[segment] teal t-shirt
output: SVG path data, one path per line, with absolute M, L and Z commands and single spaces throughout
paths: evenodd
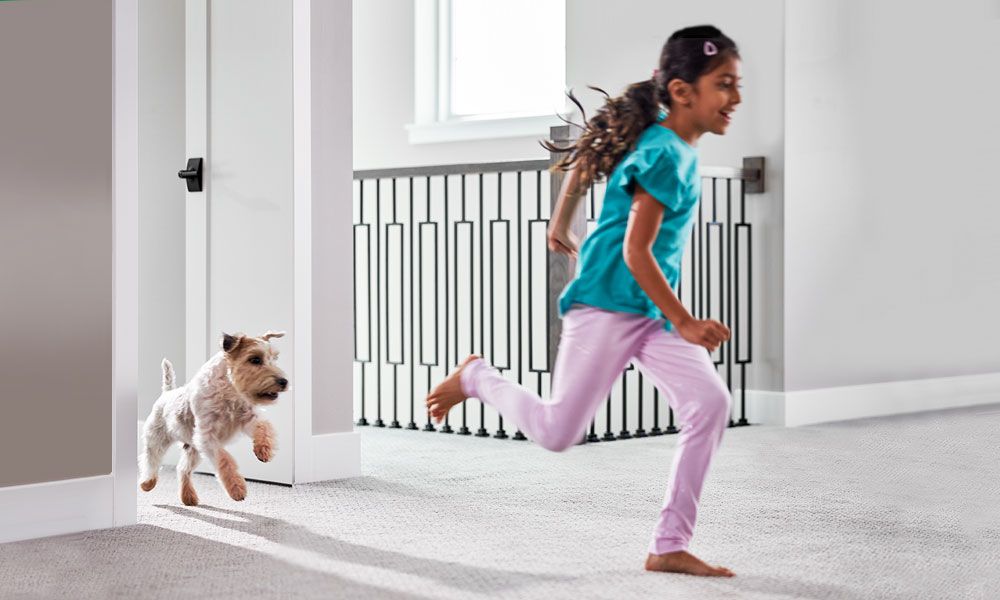
M 697 151 L 670 129 L 655 123 L 642 133 L 634 149 L 621 160 L 609 177 L 602 208 L 596 229 L 586 238 L 580 250 L 576 277 L 567 285 L 559 300 L 560 315 L 565 314 L 576 303 L 614 311 L 641 314 L 654 319 L 664 319 L 663 314 L 640 287 L 624 261 L 623 246 L 636 183 L 665 206 L 662 222 L 653 247 L 653 254 L 672 289 L 676 291 L 684 249 L 691 232 L 701 188 Z M 670 322 L 666 320 L 666 330 L 672 330 Z

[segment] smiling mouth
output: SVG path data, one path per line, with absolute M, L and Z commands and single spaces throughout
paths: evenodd
M 278 398 L 278 392 L 263 392 L 256 395 L 261 399 L 273 401 Z

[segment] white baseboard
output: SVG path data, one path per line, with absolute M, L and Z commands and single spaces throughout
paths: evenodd
M 748 419 L 753 423 L 793 427 L 828 422 L 1000 403 L 1000 373 L 905 381 L 788 392 L 754 391 L 747 389 Z
M 114 526 L 114 477 L 110 475 L 0 488 L 0 543 L 72 533 L 89 530 L 108 528 Z
M 302 470 L 296 469 L 296 483 L 307 483 L 361 476 L 361 441 L 360 434 L 354 431 L 317 435 L 313 435 L 308 446 L 311 456 L 306 457 L 308 468 Z
M 305 483 L 361 476 L 361 463 L 360 434 L 354 431 L 337 433 L 313 435 L 303 451 L 308 452 L 308 456 L 295 456 L 295 483 Z M 178 444 L 173 444 L 165 454 L 160 467 L 170 468 L 176 465 L 180 457 L 180 450 Z M 197 472 L 213 474 L 210 466 L 203 462 Z M 143 421 L 137 423 L 137 434 L 141 444 Z

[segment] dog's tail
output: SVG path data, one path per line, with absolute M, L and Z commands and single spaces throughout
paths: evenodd
M 174 369 L 169 360 L 163 359 L 161 366 L 162 368 L 162 390 L 166 391 L 174 389 L 175 385 L 175 374 Z

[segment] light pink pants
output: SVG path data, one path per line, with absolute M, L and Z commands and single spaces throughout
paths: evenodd
M 669 403 L 682 425 L 663 506 L 649 549 L 649 553 L 660 554 L 686 549 L 692 537 L 701 491 L 712 457 L 720 442 L 729 417 L 730 395 L 716 370 L 706 349 L 685 340 L 678 334 L 664 329 L 664 321 L 637 315 L 577 305 L 564 315 L 562 336 L 552 378 L 550 399 L 546 402 L 532 392 L 508 380 L 482 360 L 471 362 L 462 373 L 461 382 L 466 394 L 494 407 L 500 414 L 514 422 L 527 437 L 548 450 L 562 451 L 581 441 L 590 422 L 624 368 L 631 362 L 652 381 Z

